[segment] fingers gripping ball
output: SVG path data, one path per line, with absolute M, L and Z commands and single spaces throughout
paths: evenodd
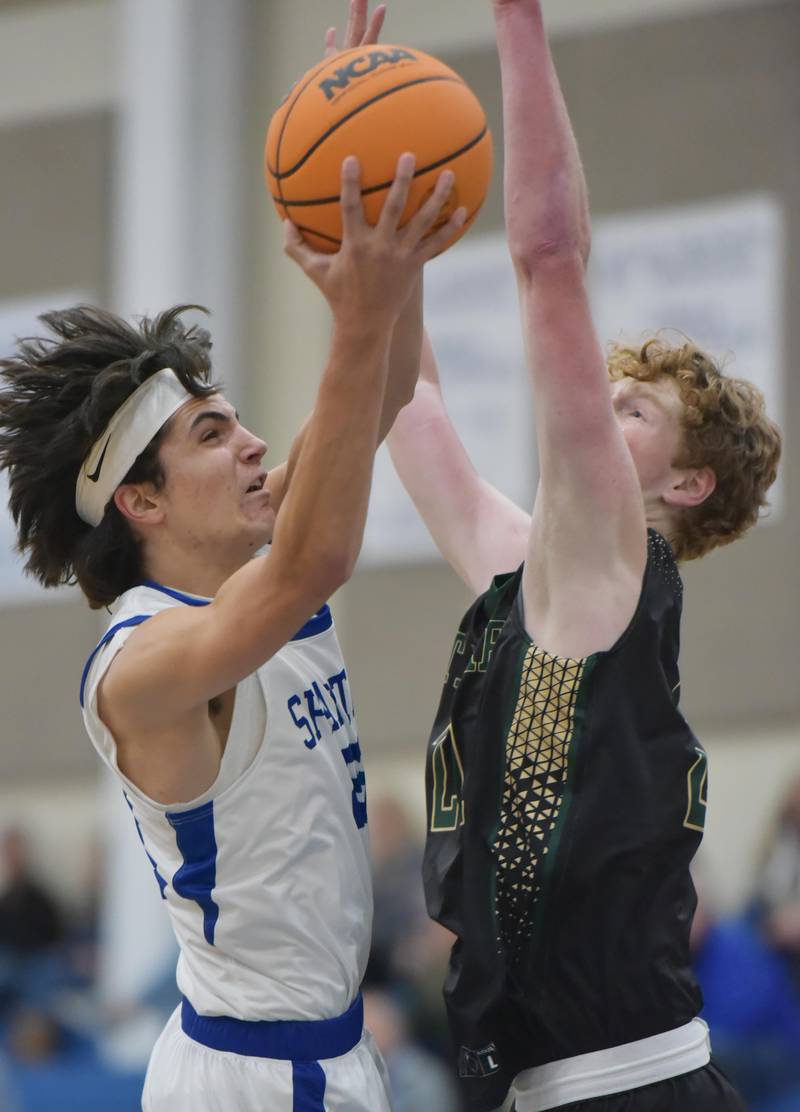
M 465 206 L 468 218 L 447 246 L 452 245 L 473 222 L 488 192 L 492 168 L 492 141 L 484 111 L 472 91 L 454 71 L 431 56 L 404 46 L 374 45 L 347 50 L 325 60 L 304 75 L 275 114 L 268 129 L 265 153 L 266 182 L 281 218 L 289 217 L 300 229 L 310 246 L 330 254 L 338 249 L 342 233 L 339 193 L 342 161 L 349 155 L 357 155 L 361 164 L 363 201 L 368 222 L 376 224 L 402 152 L 409 151 L 416 155 L 416 171 L 401 223 L 405 223 L 429 196 L 442 169 L 453 170 L 455 185 L 437 226 L 444 224 L 458 207 Z

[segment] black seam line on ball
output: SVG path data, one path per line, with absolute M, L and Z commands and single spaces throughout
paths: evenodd
M 318 231 L 312 228 L 301 225 L 297 225 L 298 230 L 301 232 L 306 232 L 337 246 L 341 246 L 342 240 Z
M 294 93 L 294 98 L 288 107 L 282 123 L 276 146 L 276 159 L 278 166 L 280 162 L 280 151 L 289 117 L 305 89 L 306 89 L 333 59 L 326 58 L 309 72 L 307 81 L 298 88 L 290 90 L 289 97 Z M 283 203 L 281 183 L 278 179 L 279 202 Z M 269 172 L 277 177 L 269 166 Z
M 448 163 L 464 154 L 477 145 L 487 134 L 488 128 L 484 127 L 483 131 L 473 140 L 460 149 L 447 155 L 441 159 L 416 171 L 412 177 L 416 178 Z M 273 199 L 287 208 L 302 207 L 310 207 L 340 202 L 340 195 L 308 200 L 287 200 L 282 197 Z M 392 180 L 361 190 L 361 195 L 364 196 L 384 190 L 391 186 Z
M 326 241 L 341 247 L 342 240 L 331 236 L 311 228 L 301 225 L 297 225 L 299 231 L 308 233 Z M 475 218 L 479 210 L 478 208 L 468 215 L 464 222 L 463 229 L 465 230 Z
M 429 76 L 402 83 L 386 90 L 353 109 L 334 124 L 312 145 L 297 164 L 291 168 L 282 172 L 268 167 L 270 173 L 279 182 L 297 172 L 320 146 L 339 128 L 355 116 L 380 100 L 401 90 L 425 83 L 438 82 L 448 82 L 464 84 L 460 78 L 445 76 Z M 276 150 L 277 158 L 280 150 Z

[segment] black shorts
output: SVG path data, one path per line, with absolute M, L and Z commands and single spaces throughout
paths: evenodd
M 724 1075 L 714 1064 L 710 1064 L 704 1067 L 670 1079 L 617 1094 L 579 1101 L 560 1106 L 555 1112 L 747 1112 L 747 1106 Z

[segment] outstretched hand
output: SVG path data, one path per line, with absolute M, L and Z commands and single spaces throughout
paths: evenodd
M 429 197 L 404 225 L 400 227 L 415 169 L 415 155 L 407 153 L 400 156 L 395 177 L 376 225 L 372 226 L 367 222 L 361 195 L 361 171 L 358 159 L 352 155 L 343 162 L 341 178 L 342 244 L 337 254 L 318 253 L 304 241 L 298 229 L 288 220 L 284 221 L 284 250 L 320 289 L 336 315 L 361 324 L 365 318 L 396 318 L 406 303 L 422 266 L 440 252 L 462 226 L 466 218 L 466 209 L 460 206 L 441 227 L 436 227 L 454 185 L 453 171 L 442 171 Z
M 325 38 L 325 58 L 331 57 L 343 50 L 377 43 L 386 15 L 386 6 L 381 4 L 368 16 L 369 0 L 350 0 L 348 19 L 342 47 L 337 46 L 337 32 L 335 27 L 328 28 Z

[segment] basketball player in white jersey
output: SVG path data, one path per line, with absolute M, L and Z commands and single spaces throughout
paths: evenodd
M 348 158 L 342 169 L 343 246 L 335 256 L 317 256 L 287 222 L 286 251 L 321 289 L 334 315 L 331 347 L 314 408 L 284 465 L 265 470 L 266 444 L 242 426 L 225 397 L 210 382 L 209 336 L 201 329 L 183 326 L 178 308 L 133 326 L 107 312 L 83 306 L 43 315 L 52 335 L 20 344 L 17 354 L 0 362 L 5 387 L 0 414 L 0 464 L 9 470 L 10 504 L 29 571 L 47 586 L 76 579 L 93 607 L 111 606 L 111 625 L 85 665 L 80 691 L 87 731 L 101 756 L 118 777 L 180 944 L 178 982 L 184 999 L 154 1048 L 143 1097 L 144 1112 L 380 1112 L 390 1107 L 382 1064 L 364 1027 L 359 989 L 370 944 L 372 900 L 367 845 L 365 781 L 349 683 L 326 600 L 351 574 L 361 544 L 375 449 L 413 389 L 418 366 L 419 331 L 396 327 L 402 315 L 419 313 L 409 300 L 422 267 L 465 220 L 463 209 L 433 233 L 453 181 L 443 173 L 430 199 L 401 231 L 398 226 L 415 165 L 404 155 L 377 227 L 367 226 L 360 198 L 358 162 Z M 377 34 L 380 12 L 366 28 L 366 2 L 355 0 L 349 33 L 359 42 Z M 271 540 L 269 556 L 255 553 Z

